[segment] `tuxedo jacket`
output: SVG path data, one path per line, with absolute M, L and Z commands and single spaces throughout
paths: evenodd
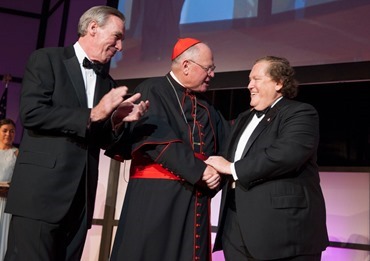
M 91 109 L 87 108 L 87 98 L 80 66 L 73 47 L 74 46 L 64 47 L 39 49 L 30 56 L 23 79 L 20 103 L 20 116 L 24 129 L 23 137 L 21 142 L 7 201 L 6 212 L 16 215 L 53 223 L 59 222 L 66 214 L 70 207 L 81 180 L 86 183 L 86 197 L 88 218 L 90 222 L 92 218 L 98 175 L 98 165 L 100 149 L 113 138 L 110 121 L 89 124 L 90 114 Z M 94 99 L 94 106 L 112 87 L 111 81 L 97 76 L 97 81 Z
M 235 168 L 238 179 L 236 183 L 235 193 L 236 213 L 245 245 L 254 258 L 266 260 L 319 253 L 325 249 L 328 244 L 328 239 L 326 225 L 326 215 L 324 199 L 320 186 L 318 167 L 316 163 L 319 138 L 319 120 L 317 112 L 311 105 L 283 98 L 268 112 L 254 130 L 245 147 L 241 159 L 235 162 Z M 253 109 L 243 113 L 237 118 L 228 142 L 226 157 L 233 162 L 238 140 L 254 114 Z M 226 209 L 226 195 L 230 186 L 227 182 L 223 188 L 221 203 L 219 226 L 214 250 L 222 249 L 222 235 Z

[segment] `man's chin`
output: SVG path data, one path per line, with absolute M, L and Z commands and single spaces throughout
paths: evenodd
M 199 92 L 206 92 L 208 89 L 209 88 L 209 84 L 202 84 L 199 89 Z

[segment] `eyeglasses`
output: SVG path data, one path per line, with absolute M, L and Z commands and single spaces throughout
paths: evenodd
M 187 60 L 189 61 L 193 63 L 194 63 L 200 67 L 208 74 L 209 74 L 215 70 L 216 66 L 214 65 L 208 66 L 210 67 L 205 67 L 202 65 L 192 60 Z

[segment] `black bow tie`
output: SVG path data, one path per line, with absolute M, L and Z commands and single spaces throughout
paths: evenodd
M 260 110 L 255 110 L 255 113 L 258 118 L 259 118 L 265 114 L 270 110 L 270 107 L 265 108 L 267 109 L 262 110 L 258 111 Z
M 88 59 L 85 57 L 83 61 L 83 67 L 87 69 L 93 69 L 94 72 L 98 75 L 103 77 L 104 79 L 108 74 L 105 68 L 104 64 L 98 63 L 93 63 Z

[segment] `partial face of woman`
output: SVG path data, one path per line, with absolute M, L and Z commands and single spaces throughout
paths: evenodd
M 15 133 L 15 127 L 11 124 L 5 124 L 0 127 L 0 143 L 5 147 L 12 147 L 14 141 Z

